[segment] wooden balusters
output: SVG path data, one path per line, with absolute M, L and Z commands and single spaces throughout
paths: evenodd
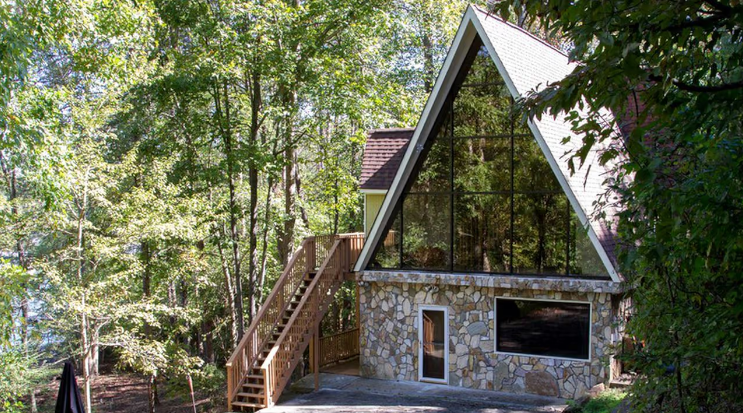
M 310 336 L 314 333 L 346 274 L 350 273 L 363 247 L 363 234 L 357 234 L 325 235 L 306 238 L 292 257 L 289 263 L 227 363 L 228 406 L 230 410 L 250 370 L 257 367 L 260 356 L 278 329 L 294 297 L 302 296 L 278 338 L 260 367 L 264 385 L 265 405 L 270 406 L 277 400 L 308 343 Z M 349 346 L 358 354 L 358 330 L 354 338 L 344 338 L 339 346 Z M 300 290 L 307 275 L 316 273 L 304 292 Z M 335 354 L 345 354 L 339 347 Z

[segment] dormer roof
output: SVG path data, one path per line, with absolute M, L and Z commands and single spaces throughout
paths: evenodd
M 414 128 L 393 128 L 389 129 L 377 129 L 369 131 L 363 155 L 360 185 L 360 190 L 388 190 L 392 183 L 403 158 L 409 142 L 415 130 Z

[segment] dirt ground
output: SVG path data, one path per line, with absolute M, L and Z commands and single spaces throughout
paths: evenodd
M 94 412 L 123 413 L 146 413 L 148 409 L 147 379 L 141 376 L 125 373 L 106 373 L 95 378 L 92 384 L 92 403 Z M 156 413 L 193 413 L 194 409 L 190 395 L 180 390 L 176 390 L 176 385 L 160 381 L 158 387 L 161 404 L 156 406 Z M 37 403 L 40 413 L 54 412 L 60 381 L 53 378 L 37 396 Z M 195 397 L 196 401 L 196 412 L 201 413 L 220 413 L 226 411 L 224 400 L 196 393 Z M 82 377 L 77 376 L 78 386 L 83 384 Z

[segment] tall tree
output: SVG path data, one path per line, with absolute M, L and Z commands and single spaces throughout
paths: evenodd
M 559 0 L 551 1 L 503 2 L 496 9 L 505 16 L 524 3 L 531 16 L 540 16 L 544 30 L 562 34 L 572 45 L 569 57 L 581 63 L 568 77 L 532 95 L 525 105 L 533 116 L 549 116 L 565 111 L 582 137 L 582 146 L 568 162 L 577 172 L 591 150 L 599 150 L 603 162 L 615 171 L 608 179 L 612 189 L 599 205 L 619 208 L 618 228 L 622 243 L 619 265 L 631 289 L 634 310 L 627 329 L 646 345 L 629 359 L 643 374 L 632 393 L 633 408 L 650 411 L 717 412 L 742 410 L 740 389 L 737 382 L 743 354 L 743 294 L 740 276 L 743 264 L 741 207 L 743 200 L 741 133 L 743 126 L 743 41 L 743 7 L 737 2 L 699 1 L 657 1 L 573 2 Z M 607 126 L 603 115 L 607 109 L 615 112 L 622 132 Z

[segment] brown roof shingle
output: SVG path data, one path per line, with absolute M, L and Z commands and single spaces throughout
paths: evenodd
M 360 185 L 360 189 L 379 189 L 388 190 L 392 184 L 409 142 L 414 132 L 415 128 L 397 128 L 393 129 L 380 129 L 369 131 L 363 157 Z

